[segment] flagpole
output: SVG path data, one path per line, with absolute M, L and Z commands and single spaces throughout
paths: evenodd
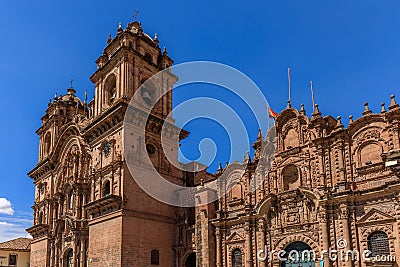
M 289 66 L 288 71 L 288 99 L 290 102 L 291 98 L 291 81 L 290 72 L 291 70 Z
M 314 92 L 312 79 L 310 82 L 310 86 L 312 98 L 312 109 L 313 111 L 315 105 Z

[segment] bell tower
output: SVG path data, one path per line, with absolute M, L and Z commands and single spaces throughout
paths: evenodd
M 167 159 L 167 151 L 177 162 L 180 137 L 184 138 L 188 133 L 176 127 L 168 116 L 172 111 L 172 87 L 177 78 L 168 71 L 158 86 L 150 80 L 144 84 L 147 79 L 174 64 L 165 49 L 160 49 L 157 35 L 153 38 L 144 33 L 140 22 L 135 21 L 128 24 L 125 30 L 120 23 L 114 38 L 109 35 L 106 46 L 101 56 L 96 60 L 97 70 L 90 78 L 95 88 L 94 98 L 88 103 L 79 99 L 72 84 L 65 95 L 55 97 L 50 102 L 37 132 L 40 138 L 39 162 L 29 174 L 36 187 L 34 205 L 34 225 L 28 230 L 34 238 L 31 247 L 31 267 L 96 267 L 113 266 L 117 267 L 134 266 L 184 266 L 185 248 L 183 241 L 186 237 L 181 230 L 185 224 L 186 214 L 184 210 L 160 202 L 143 191 L 133 178 L 141 166 L 141 155 L 148 155 L 153 165 L 164 178 L 179 185 L 185 185 L 185 174 Z M 145 134 L 125 131 L 124 118 L 134 96 L 136 122 L 147 121 Z M 167 124 L 169 134 L 164 148 L 161 143 L 161 129 Z M 134 167 L 132 173 L 128 167 L 128 156 L 132 160 Z M 127 154 L 125 143 L 133 151 Z M 126 142 L 128 135 L 133 142 Z
M 124 30 L 121 23 L 114 38 L 109 35 L 106 48 L 96 62 L 98 69 L 90 78 L 95 86 L 95 95 L 90 104 L 91 118 L 83 133 L 92 150 L 91 191 L 91 200 L 85 207 L 89 220 L 89 236 L 88 261 L 90 267 L 119 266 L 173 266 L 176 256 L 173 250 L 176 246 L 176 208 L 160 202 L 150 196 L 140 188 L 133 178 L 127 164 L 125 143 L 128 137 L 135 141 L 129 142 L 135 162 L 140 162 L 140 155 L 148 154 L 158 171 L 165 174 L 165 178 L 180 185 L 185 184 L 183 171 L 176 169 L 166 158 L 164 150 L 173 151 L 177 156 L 178 146 L 176 142 L 168 148 L 161 147 L 161 129 L 172 109 L 172 94 L 170 90 L 177 78 L 170 73 L 161 87 L 144 84 L 147 79 L 172 65 L 173 61 L 167 54 L 166 49 L 160 50 L 157 34 L 154 38 L 144 33 L 140 22 L 135 21 L 128 24 Z M 145 137 L 135 133 L 125 133 L 124 117 L 133 96 L 137 110 L 151 112 L 147 123 L 149 127 Z M 142 147 L 137 140 L 145 140 L 146 144 Z M 178 133 L 182 131 L 170 123 Z
M 127 24 L 128 25 L 124 30 L 120 22 L 115 38 L 108 36 L 107 45 L 102 55 L 96 61 L 98 69 L 91 77 L 91 81 L 95 84 L 95 96 L 93 108 L 93 115 L 98 116 L 102 114 L 120 101 L 129 101 L 143 83 L 149 78 L 158 72 L 166 68 L 170 67 L 173 63 L 172 59 L 168 56 L 165 48 L 161 52 L 157 34 L 152 39 L 148 34 L 144 33 L 140 22 L 136 21 Z M 148 88 L 142 88 L 140 93 L 144 107 L 154 105 L 153 101 L 161 92 L 154 91 Z M 166 94 L 161 102 L 165 106 L 160 108 L 160 115 L 165 118 L 172 111 L 172 94 Z

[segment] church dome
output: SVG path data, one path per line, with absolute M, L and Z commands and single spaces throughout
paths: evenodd
M 80 105 L 84 105 L 83 104 L 80 98 L 75 95 L 76 94 L 76 90 L 71 87 L 67 90 L 68 93 L 59 97 L 58 100 L 60 100 L 64 102 L 71 103 L 69 102 L 79 103 Z

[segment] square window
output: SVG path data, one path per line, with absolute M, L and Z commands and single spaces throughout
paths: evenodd
M 9 257 L 9 261 L 8 265 L 11 266 L 16 266 L 17 264 L 17 255 L 11 255 L 10 253 Z

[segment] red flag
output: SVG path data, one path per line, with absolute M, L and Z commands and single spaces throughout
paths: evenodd
M 268 108 L 268 112 L 269 118 L 271 118 L 275 119 L 279 114 L 274 111 L 269 107 Z

